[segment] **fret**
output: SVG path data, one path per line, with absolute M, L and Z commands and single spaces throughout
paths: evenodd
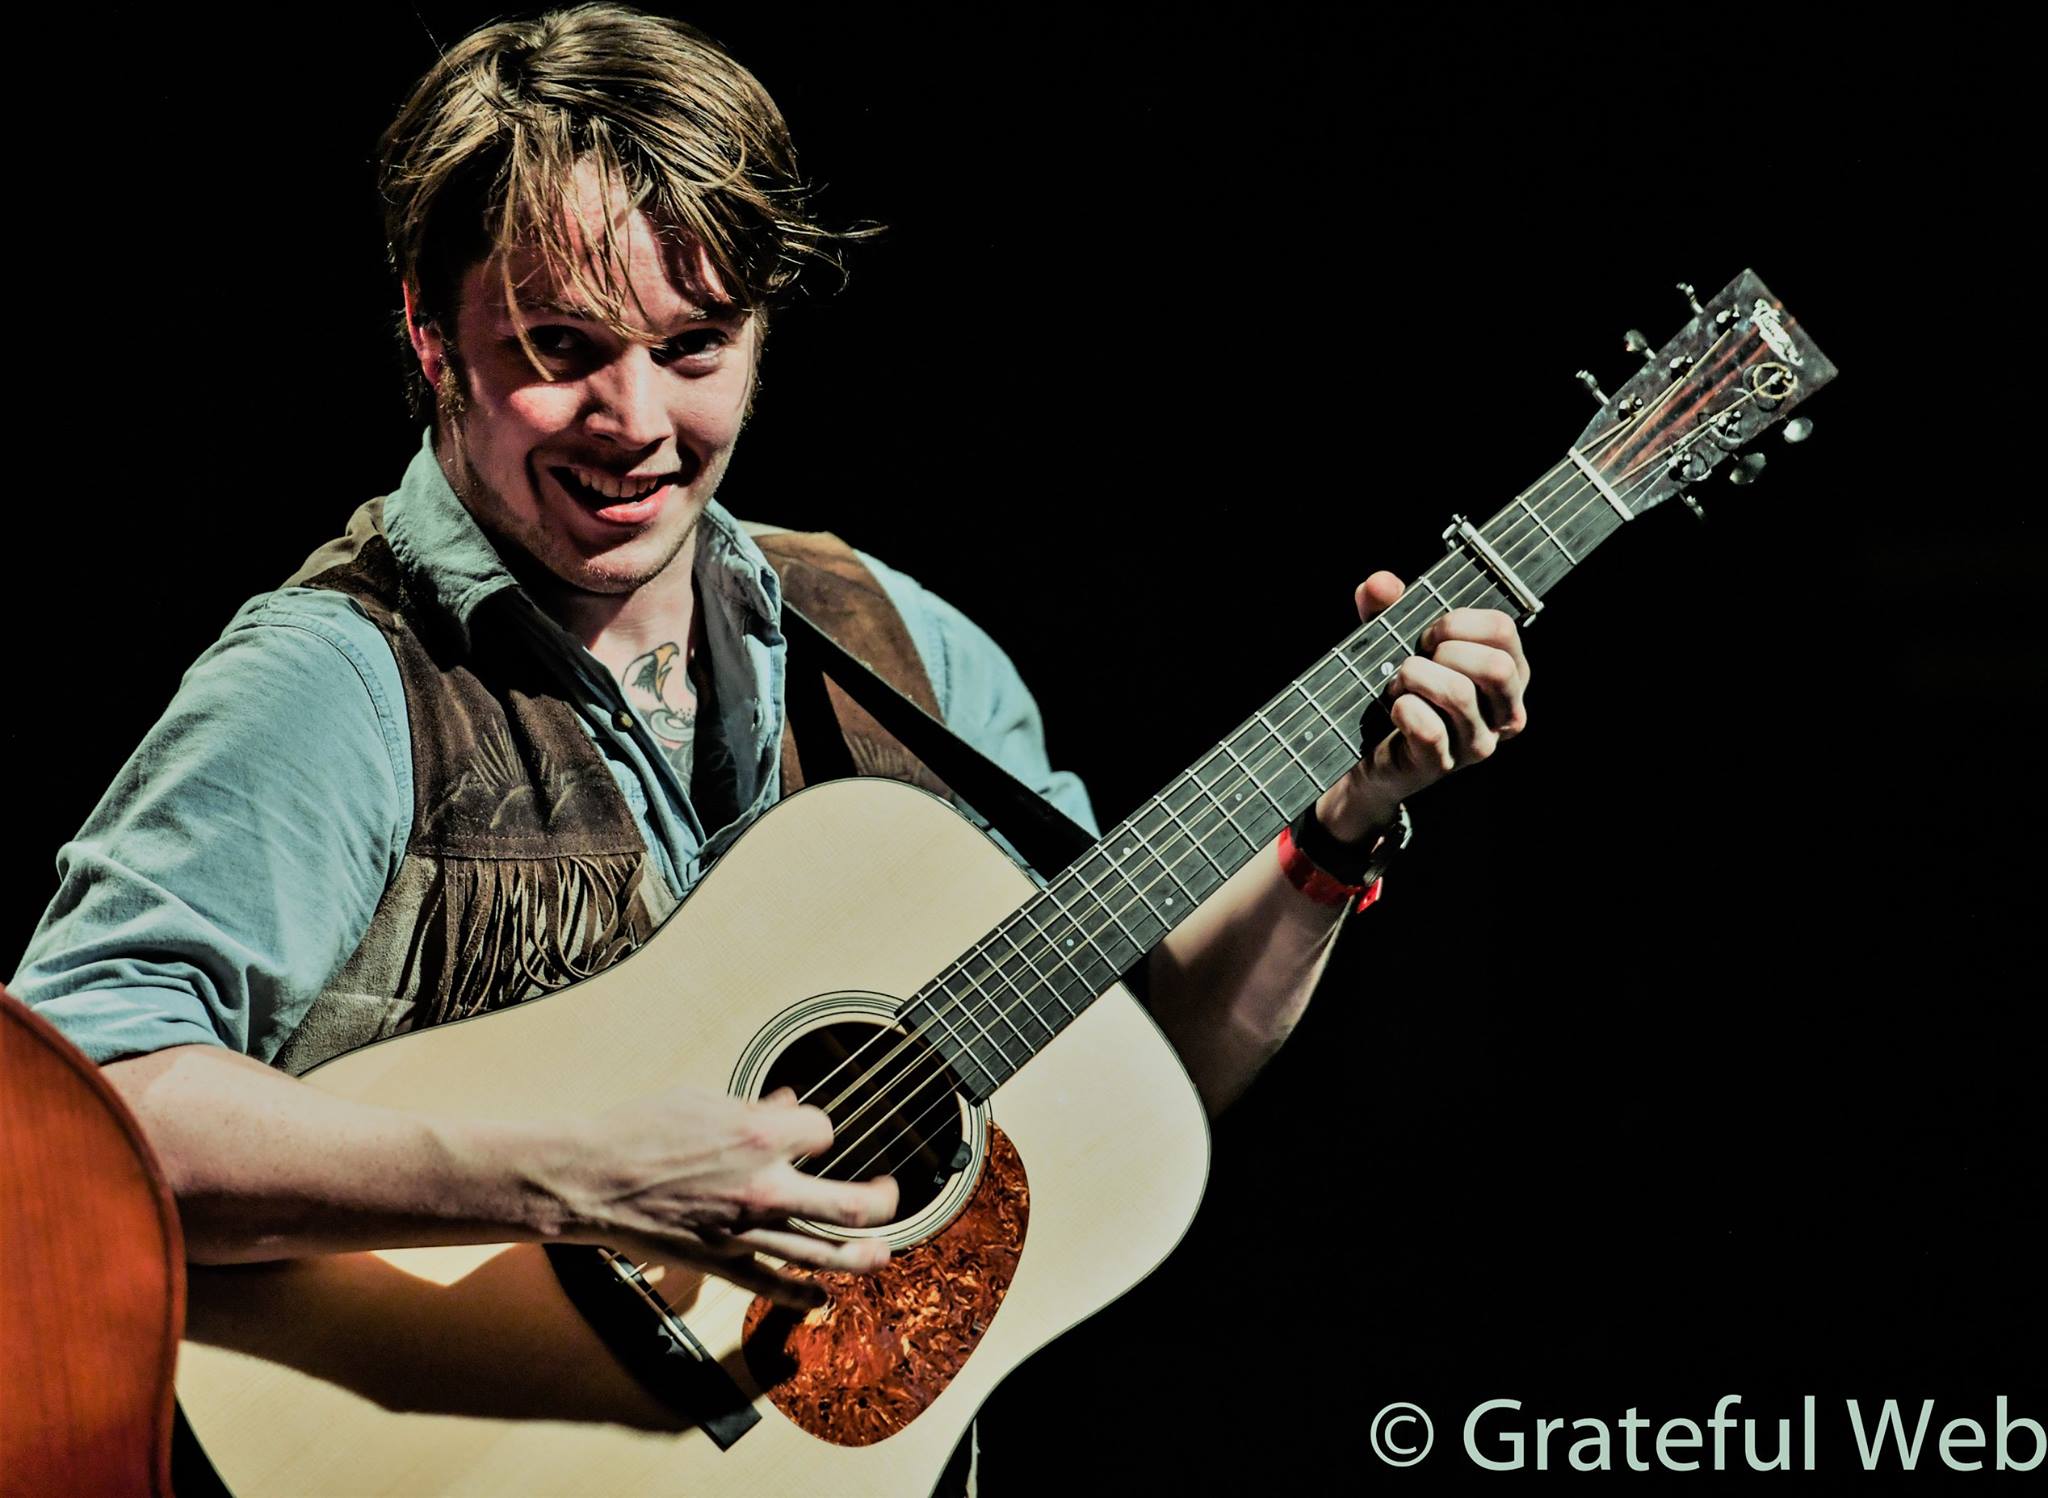
M 1136 932 L 1125 926 L 1103 893 L 1107 889 L 1119 889 L 1130 880 L 1130 874 L 1119 866 L 1121 859 L 1129 857 L 1137 851 L 1137 844 L 1129 841 L 1127 825 L 1114 830 L 1112 836 L 1099 845 L 1099 854 L 1069 873 L 1082 876 L 1081 892 L 1094 898 L 1111 917 L 1129 940 L 1141 951 L 1150 944 Z M 1128 843 L 1119 854 L 1116 847 Z
M 1365 673 L 1361 672 L 1345 647 L 1341 645 L 1332 653 L 1363 691 L 1363 699 L 1360 705 L 1361 717 L 1378 698 L 1379 688 Z
M 1621 524 L 1634 519 L 1633 512 L 1597 470 L 1593 468 L 1581 452 L 1574 446 L 1567 449 L 1568 458 L 1607 502 L 1619 515 Z
M 1121 925 L 1113 910 L 1104 909 L 1133 947 L 1132 959 L 1119 964 L 1095 939 L 1094 934 L 1059 897 L 1056 883 L 1046 889 L 1046 893 L 1074 925 L 1076 929 L 1113 972 L 1120 973 L 1147 950 Z M 1098 897 L 1097 904 L 1104 904 Z
M 1281 803 L 1275 799 L 1266 785 L 1240 758 L 1227 739 L 1218 746 L 1225 755 L 1229 757 L 1235 767 L 1267 801 L 1284 822 L 1290 819 L 1291 815 Z
M 1091 889 L 1086 892 L 1094 896 L 1099 906 L 1136 950 L 1141 953 L 1149 949 L 1150 942 L 1140 939 L 1123 920 L 1121 907 L 1111 905 L 1098 889 Z
M 1378 627 L 1386 633 L 1399 655 L 1403 657 L 1413 653 L 1409 642 L 1395 629 L 1383 611 L 1368 623 Z M 1426 573 L 1419 581 L 1433 592 L 1436 591 Z
M 1021 985 L 1007 973 L 999 959 L 994 959 L 994 965 L 998 974 L 1017 996 L 1027 1013 L 1045 1033 L 1044 1037 L 1035 1041 L 1023 1036 L 1020 1028 L 1010 1016 L 1015 1006 L 1006 1003 L 1003 1012 L 1005 1018 L 1025 1041 L 1028 1053 L 1034 1053 L 1054 1032 L 1032 1002 L 1028 986 Z M 984 948 L 998 937 L 1007 943 L 1042 986 L 1045 980 L 1010 933 L 1007 922 L 984 942 Z
M 1523 498 L 1516 501 L 1563 556 L 1567 564 L 1573 566 L 1577 565 L 1577 560 L 1535 509 Z
M 1139 953 L 1146 951 L 1171 926 L 1145 900 L 1135 881 L 1135 867 L 1125 867 L 1123 861 L 1143 850 L 1149 852 L 1127 822 L 1110 841 L 1119 845 L 1120 851 L 1108 854 L 1109 862 L 1105 875 L 1091 882 L 1086 892 L 1095 897 L 1102 909 Z M 1158 927 L 1156 931 L 1146 934 L 1141 926 L 1135 928 L 1124 920 L 1127 912 L 1135 919 L 1141 905 Z M 1127 894 L 1138 894 L 1137 902 L 1124 901 L 1114 905 L 1105 894 L 1105 888 L 1112 890 L 1120 897 Z
M 1020 941 L 1014 930 L 1018 923 L 1018 916 L 1014 915 L 1005 921 L 995 934 L 1005 941 L 1030 973 L 1040 991 L 1058 997 L 1058 989 L 1037 966 L 1024 942 Z M 1019 995 L 1033 1018 L 1050 1033 L 1054 1029 L 1032 1003 L 1029 986 L 1019 989 Z M 1065 1008 L 1063 1000 L 1060 1007 Z
M 1294 750 L 1286 737 L 1280 734 L 1266 718 L 1266 710 L 1262 709 L 1257 715 L 1257 720 L 1268 729 L 1274 740 L 1293 760 L 1302 773 L 1310 782 L 1312 787 L 1316 785 L 1316 777 L 1314 773 Z
M 1375 697 L 1384 689 L 1386 684 L 1393 676 L 1396 670 L 1395 661 L 1391 658 L 1382 658 L 1373 666 L 1378 679 L 1376 683 L 1369 677 L 1363 678 Z M 1404 645 L 1402 652 L 1403 657 L 1411 653 Z
M 1438 588 L 1427 572 L 1418 580 L 1437 600 L 1447 613 L 1455 607 Z M 1414 653 L 1412 647 L 1408 651 L 1409 655 Z
M 1573 507 L 1569 512 L 1554 518 L 1560 531 L 1573 543 L 1581 558 L 1621 529 L 1622 522 L 1605 506 L 1586 500 Z M 1550 587 L 1570 569 L 1560 567 L 1554 576 L 1546 575 L 1541 580 L 1541 586 Z
M 1134 877 L 1127 872 L 1124 877 L 1126 886 L 1134 893 L 1163 928 L 1162 933 L 1172 928 L 1173 922 L 1167 919 L 1153 903 L 1147 892 L 1149 885 L 1139 885 Z M 1170 876 L 1157 852 L 1142 835 L 1137 835 L 1135 844 L 1124 849 L 1127 855 L 1136 848 L 1142 848 L 1144 852 L 1150 855 L 1162 874 Z M 1167 896 L 1169 904 L 1172 897 Z
M 1480 590 L 1473 603 L 1466 606 L 1477 608 L 1494 608 L 1512 614 L 1517 613 L 1517 607 L 1513 598 L 1490 580 L 1482 576 L 1480 580 Z
M 1348 740 L 1348 732 L 1331 717 L 1314 694 L 1306 690 L 1299 679 L 1292 688 L 1305 698 L 1309 704 L 1324 721 L 1335 736 L 1340 740 Z
M 957 1054 L 946 1058 L 960 1071 L 959 1060 L 963 1058 L 981 1071 L 988 1080 L 991 1093 L 1001 1082 L 984 1060 L 976 1054 L 971 1044 L 962 1038 L 938 1008 L 927 1001 L 927 1008 L 930 1014 L 929 1023 L 939 1025 L 956 1044 Z M 972 1082 L 964 1073 L 959 1077 L 963 1085 L 972 1086 Z
M 1215 789 L 1201 779 L 1200 768 L 1215 756 L 1211 755 L 1188 772 L 1188 776 L 1222 816 L 1223 822 L 1249 849 L 1255 850 L 1259 843 L 1245 833 L 1242 827 L 1238 824 L 1232 811 L 1218 796 Z M 1235 798 L 1241 800 L 1244 792 L 1238 791 Z
M 1209 863 L 1216 872 L 1219 884 L 1229 877 L 1229 872 L 1209 851 L 1201 838 L 1183 822 L 1178 811 L 1171 806 L 1170 802 L 1162 799 L 1161 804 L 1175 824 Z
M 1029 1054 L 1033 1046 L 1009 1012 L 1010 1005 L 999 1003 L 999 995 L 984 986 L 990 978 L 1015 987 L 995 955 L 989 950 L 988 943 L 997 933 L 991 933 L 991 937 L 983 939 L 958 966 L 960 971 L 973 985 L 972 1003 L 963 997 L 961 1007 L 967 1018 L 990 1039 L 1001 1059 L 1013 1070 L 1018 1063 L 1013 1061 L 999 1036 L 982 1023 L 980 1015 L 984 1012 L 1008 1026 Z M 973 974 L 967 963 L 978 957 L 984 965 L 984 971 L 978 975 Z
M 1042 898 L 1031 901 L 1019 911 L 1016 918 L 1029 922 L 1035 932 L 1080 981 L 1084 992 L 1090 997 L 1101 991 L 1094 978 L 1087 973 L 1068 950 L 1074 946 L 1075 936 L 1068 935 L 1062 944 L 1053 931 L 1040 923 L 1035 912 L 1046 901 Z M 1078 1011 L 1067 1003 L 1064 994 L 1047 979 L 1048 988 L 1064 1013 L 1062 1023 L 1075 1017 Z M 1069 922 L 1084 940 L 1088 934 L 1068 915 Z M 1111 981 L 1120 970 L 1111 965 L 1110 970 Z M 1055 897 L 1052 903 L 1066 913 Z M 1048 888 L 1043 895 L 1050 896 L 1052 892 Z M 1053 1026 L 1055 1034 L 1059 1026 Z
M 1168 930 L 1199 900 L 1193 886 L 1180 870 L 1182 855 L 1167 856 L 1164 847 L 1150 840 L 1160 838 L 1170 830 L 1168 824 L 1174 821 L 1171 809 L 1162 795 L 1140 809 L 1139 818 L 1158 817 L 1158 823 L 1147 830 L 1139 823 L 1146 842 L 1146 851 L 1150 853 L 1161 875 L 1172 887 L 1173 893 L 1161 892 L 1161 903 L 1170 910 L 1179 904 L 1182 913 L 1162 920 Z M 1144 887 L 1151 890 L 1159 881 L 1153 880 Z

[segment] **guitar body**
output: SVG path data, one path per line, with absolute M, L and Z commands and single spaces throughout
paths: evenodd
M 0 1492 L 71 1495 L 170 1495 L 171 1376 L 182 1312 L 184 1252 L 174 1201 L 153 1153 L 128 1109 L 90 1061 L 45 1020 L 0 987 L 0 1243 L 11 1291 L 0 1332 Z
M 177 1395 L 199 1439 L 230 1489 L 250 1494 L 928 1494 L 980 1403 L 1025 1356 L 1134 1285 L 1174 1247 L 1196 1211 L 1208 1166 L 1205 1113 L 1175 1055 L 1135 999 L 1119 986 L 1089 1007 L 961 1126 L 975 1157 L 928 1206 L 886 1230 L 897 1256 L 880 1283 L 833 1276 L 834 1301 L 785 1336 L 789 1316 L 749 1329 L 752 1293 L 680 1266 L 649 1268 L 654 1287 L 762 1416 L 726 1448 L 625 1370 L 558 1286 L 543 1249 L 530 1245 L 388 1251 L 192 1272 Z M 588 1114 L 679 1083 L 752 1095 L 783 1040 L 852 1014 L 876 1025 L 1036 890 L 997 845 L 938 798 L 895 782 L 847 779 L 805 789 L 757 820 L 640 952 L 596 978 L 501 1011 L 379 1042 L 315 1069 L 306 1081 L 342 1096 L 423 1112 L 504 1118 Z

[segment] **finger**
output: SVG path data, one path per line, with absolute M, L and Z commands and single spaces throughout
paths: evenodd
M 1517 672 L 1525 688 L 1529 678 L 1529 668 L 1517 626 L 1512 618 L 1500 610 L 1462 608 L 1450 610 L 1426 626 L 1418 640 L 1417 652 L 1429 656 L 1444 640 L 1457 639 L 1490 646 L 1504 651 L 1514 660 Z
M 1424 788 L 1456 767 L 1455 743 L 1441 716 L 1420 696 L 1405 693 L 1393 702 L 1388 713 L 1396 728 L 1375 751 L 1375 758 L 1402 789 L 1403 796 Z
M 760 1143 L 789 1159 L 821 1154 L 831 1149 L 833 1137 L 831 1119 L 821 1108 L 793 1102 L 764 1101 L 756 1106 L 762 1111 Z
M 1512 656 L 1499 648 L 1451 638 L 1436 646 L 1430 657 L 1438 664 L 1458 672 L 1474 682 L 1479 691 L 1485 719 L 1501 738 L 1512 737 L 1526 726 L 1522 682 Z
M 711 1253 L 688 1256 L 704 1271 L 762 1295 L 779 1304 L 798 1310 L 808 1310 L 825 1303 L 828 1297 L 823 1287 L 808 1279 L 773 1267 L 756 1258 L 750 1250 L 731 1255 Z
M 785 1085 L 762 1097 L 760 1101 L 764 1103 L 779 1106 L 784 1106 L 796 1103 L 797 1095 L 793 1088 Z
M 894 1219 L 899 1199 L 896 1181 L 886 1174 L 861 1183 L 833 1181 L 792 1170 L 783 1188 L 775 1194 L 788 1206 L 782 1215 L 802 1217 L 842 1226 L 863 1227 L 879 1226 Z
M 887 1244 L 871 1239 L 835 1242 L 798 1232 L 764 1228 L 751 1230 L 738 1236 L 740 1240 L 756 1250 L 791 1261 L 819 1268 L 859 1273 L 873 1273 L 889 1263 L 890 1255 Z
M 1386 690 L 1391 695 L 1410 693 L 1421 697 L 1438 710 L 1450 734 L 1457 764 L 1487 757 L 1497 745 L 1497 736 L 1481 712 L 1478 687 L 1472 679 L 1455 670 L 1419 656 L 1412 656 L 1395 672 Z
M 649 1260 L 673 1267 L 684 1267 L 728 1281 L 794 1309 L 803 1310 L 825 1303 L 824 1288 L 796 1273 L 789 1273 L 756 1258 L 752 1246 L 712 1228 L 695 1238 L 667 1239 L 641 1234 L 623 1238 L 614 1246 L 635 1262 Z
M 1399 577 L 1388 571 L 1377 571 L 1355 589 L 1354 599 L 1361 622 L 1369 620 L 1399 599 L 1405 591 L 1405 585 Z

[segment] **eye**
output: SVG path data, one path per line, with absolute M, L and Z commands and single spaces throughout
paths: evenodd
M 652 351 L 652 356 L 657 364 L 665 365 L 678 362 L 708 363 L 731 342 L 724 332 L 716 328 L 707 327 L 691 330 L 679 335 Z
M 574 328 L 557 325 L 545 325 L 527 329 L 527 337 L 536 352 L 548 359 L 570 359 L 583 352 L 589 344 L 586 336 Z

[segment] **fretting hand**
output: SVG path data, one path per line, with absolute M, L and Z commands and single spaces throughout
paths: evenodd
M 1345 842 L 1361 842 L 1393 826 L 1400 803 L 1458 768 L 1488 758 L 1500 744 L 1522 732 L 1528 722 L 1524 699 L 1530 673 L 1514 620 L 1499 610 L 1456 608 L 1430 622 L 1418 641 L 1418 654 L 1408 657 L 1388 681 L 1384 694 L 1395 728 L 1317 802 L 1317 817 L 1332 835 Z M 1380 570 L 1359 586 L 1354 599 L 1362 622 L 1377 616 L 1402 596 L 1406 585 L 1394 574 Z

